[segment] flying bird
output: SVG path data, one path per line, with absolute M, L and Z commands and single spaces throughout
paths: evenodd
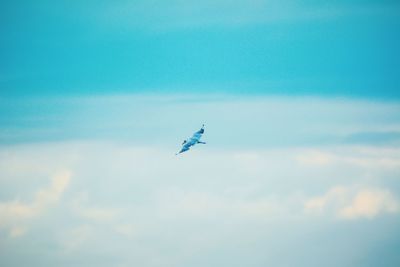
M 192 137 L 188 139 L 183 141 L 181 150 L 177 153 L 175 154 L 177 155 L 184 152 L 189 150 L 190 148 L 191 147 L 197 144 L 207 144 L 204 142 L 200 141 L 200 137 L 201 139 L 203 132 L 204 134 L 204 124 L 203 124 L 201 129 L 194 133 Z

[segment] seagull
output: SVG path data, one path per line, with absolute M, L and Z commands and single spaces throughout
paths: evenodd
M 185 140 L 183 141 L 181 150 L 177 153 L 175 154 L 177 155 L 184 152 L 189 150 L 190 148 L 191 147 L 197 144 L 207 144 L 204 142 L 200 141 L 200 137 L 201 139 L 203 132 L 204 134 L 204 124 L 203 124 L 201 129 L 194 133 L 192 137 L 187 140 Z

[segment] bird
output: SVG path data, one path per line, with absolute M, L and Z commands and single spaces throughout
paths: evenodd
M 193 135 L 193 136 L 188 139 L 186 139 L 183 141 L 181 150 L 177 153 L 175 155 L 188 151 L 191 147 L 197 144 L 206 144 L 206 142 L 204 142 L 200 141 L 201 138 L 204 132 L 204 124 L 203 124 L 200 130 L 196 131 Z

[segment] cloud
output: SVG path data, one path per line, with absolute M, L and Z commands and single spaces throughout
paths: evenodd
M 275 197 L 263 197 L 247 199 L 243 196 L 224 194 L 214 194 L 207 192 L 192 192 L 177 188 L 171 188 L 169 189 L 163 189 L 158 196 L 158 209 L 161 216 L 166 219 L 172 219 L 176 218 L 185 219 L 201 219 L 206 220 L 222 216 L 228 219 L 239 220 L 264 220 L 271 216 L 281 215 L 286 211 L 288 215 L 286 201 L 279 200 Z
M 124 96 L 65 99 L 67 110 L 69 120 L 61 123 L 60 132 L 66 128 L 77 133 L 76 140 L 11 144 L 3 145 L 0 150 L 0 196 L 2 200 L 1 218 L 2 226 L 9 238 L 4 239 L 0 256 L 0 266 L 23 258 L 35 263 L 35 255 L 43 255 L 39 265 L 60 266 L 82 262 L 86 266 L 124 265 L 129 266 L 154 266 L 150 260 L 156 255 L 159 265 L 184 266 L 208 265 L 198 260 L 207 259 L 223 267 L 239 263 L 219 264 L 232 258 L 217 255 L 240 255 L 241 259 L 257 258 L 260 263 L 253 266 L 282 266 L 282 255 L 293 255 L 287 265 L 314 266 L 313 264 L 297 264 L 306 254 L 293 244 L 304 243 L 301 249 L 314 248 L 316 243 L 330 244 L 328 251 L 342 251 L 342 244 L 362 243 L 365 237 L 346 226 L 377 228 L 376 237 L 380 243 L 390 234 L 399 232 L 387 226 L 398 220 L 400 153 L 399 147 L 333 142 L 321 143 L 313 139 L 334 134 L 338 141 L 350 133 L 366 132 L 374 128 L 399 129 L 397 103 L 311 98 L 212 98 L 198 98 L 194 96 L 144 97 Z M 174 156 L 182 139 L 193 132 L 204 119 L 207 124 L 205 139 L 207 144 L 179 157 Z M 67 169 L 75 176 L 70 184 L 67 179 L 60 179 L 39 190 L 43 177 L 60 169 Z M 364 254 L 375 241 L 370 238 L 358 249 Z M 112 138 L 95 138 L 92 131 L 111 134 Z M 337 262 L 335 257 L 327 255 L 333 266 L 350 265 Z M 328 258 L 320 255 L 319 266 Z M 349 261 L 359 256 L 346 254 Z M 91 140 L 80 139 L 82 133 Z M 49 210 L 57 204 L 59 208 Z M 120 133 L 127 135 L 121 139 Z M 382 215 L 386 220 L 378 220 Z
M 22 226 L 14 226 L 16 227 L 12 227 L 9 233 L 9 236 L 13 238 L 19 237 L 25 234 L 27 230 L 27 228 Z
M 116 232 L 122 235 L 129 237 L 134 237 L 137 231 L 135 225 L 131 224 L 117 224 L 114 228 Z
M 352 199 L 350 203 L 339 210 L 339 217 L 346 219 L 355 219 L 363 217 L 366 218 L 372 218 L 382 213 L 396 213 L 400 211 L 400 205 L 399 201 L 395 198 L 391 192 L 387 190 L 367 189 L 358 192 Z
M 297 161 L 301 164 L 308 165 L 318 165 L 322 166 L 330 164 L 334 162 L 337 158 L 333 154 L 320 151 L 321 150 L 308 150 L 310 151 L 305 151 L 305 153 L 300 155 L 297 157 Z
M 342 203 L 347 191 L 347 188 L 339 186 L 335 187 L 331 188 L 325 195 L 308 199 L 305 203 L 304 207 L 306 212 L 316 212 L 321 213 L 325 211 L 328 207 L 328 205 L 332 204 L 344 204 Z M 341 203 L 336 203 L 339 202 Z
M 26 257 L 35 262 L 32 251 L 42 254 L 43 262 L 35 265 L 63 266 L 63 262 L 81 262 L 86 266 L 105 266 L 110 264 L 133 266 L 154 266 L 150 260 L 155 254 L 161 265 L 196 266 L 200 258 L 214 259 L 215 251 L 229 255 L 239 255 L 243 260 L 253 256 L 263 262 L 254 266 L 263 266 L 268 259 L 272 266 L 281 266 L 273 258 L 277 250 L 285 254 L 297 248 L 290 247 L 297 241 L 312 246 L 315 239 L 322 242 L 341 239 L 329 230 L 339 228 L 352 219 L 361 228 L 365 221 L 360 218 L 375 218 L 387 214 L 398 215 L 395 187 L 389 191 L 390 181 L 397 181 L 400 152 L 398 148 L 355 146 L 283 147 L 277 148 L 261 147 L 233 148 L 227 149 L 214 146 L 213 141 L 207 146 L 197 148 L 181 157 L 174 156 L 175 147 L 138 145 L 127 142 L 95 141 L 39 143 L 28 145 L 9 145 L 3 147 L 2 154 L 13 155 L 14 170 L 0 169 L 0 177 L 7 173 L 6 187 L 1 187 L 2 194 L 16 194 L 27 186 L 19 180 L 13 180 L 11 174 L 27 178 L 32 169 L 24 168 L 25 164 L 43 166 L 52 169 L 63 161 L 74 176 L 73 182 L 68 183 L 70 174 L 54 176 L 51 185 L 32 192 L 32 201 L 22 201 L 15 196 L 14 217 L 18 216 L 4 226 L 9 238 L 3 240 L 6 251 L 0 253 L 1 263 Z M 371 220 L 373 226 L 379 228 L 379 236 L 386 236 L 386 227 L 377 227 L 379 220 Z M 204 137 L 211 141 L 215 130 L 212 126 Z M 323 239 L 314 231 L 316 226 L 327 234 Z M 373 210 L 365 209 L 364 203 L 374 203 Z M 370 181 L 379 181 L 381 187 L 375 188 Z M 346 238 L 353 238 L 354 234 L 346 229 Z M 56 203 L 62 208 L 49 212 Z M 365 179 L 365 173 L 372 175 L 374 180 Z M 4 156 L 2 164 L 6 167 L 8 158 Z M 10 216 L 2 210 L 1 219 Z M 68 160 L 78 154 L 72 165 Z M 379 161 L 391 161 L 392 164 L 383 164 Z M 328 220 L 314 220 L 319 216 Z M 332 250 L 339 248 L 332 243 Z M 332 188 L 324 194 L 325 188 Z M 58 158 L 54 162 L 48 158 Z
M 93 227 L 89 225 L 85 224 L 73 228 L 69 230 L 62 234 L 61 243 L 63 247 L 63 253 L 68 254 L 70 254 L 76 251 L 92 237 L 93 237 L 94 231 Z
M 400 204 L 398 200 L 389 190 L 378 188 L 360 188 L 356 189 L 351 187 L 337 186 L 332 188 L 324 195 L 306 200 L 304 206 L 306 213 L 331 214 L 338 218 L 347 220 L 354 219 L 368 218 L 371 219 L 379 215 L 388 213 L 389 214 L 399 213 L 400 209 Z
M 41 189 L 35 193 L 35 196 L 31 203 L 22 202 L 17 199 L 12 201 L 0 202 L 0 228 L 4 228 L 9 230 L 9 235 L 12 237 L 17 237 L 23 235 L 27 230 L 26 224 L 29 224 L 30 220 L 39 216 L 45 212 L 48 208 L 57 203 L 65 190 L 70 180 L 71 175 L 68 171 L 54 176 L 49 187 Z
M 71 202 L 71 207 L 74 213 L 79 216 L 94 222 L 111 222 L 116 220 L 122 211 L 121 209 L 109 208 L 102 207 L 88 206 L 89 197 L 87 192 L 81 192 L 75 196 L 75 197 Z
M 374 169 L 379 168 L 388 170 L 391 169 L 395 170 L 400 168 L 400 149 L 396 147 L 375 147 L 375 143 L 368 146 L 345 146 L 343 145 L 334 147 L 330 149 L 322 149 L 314 148 L 304 149 L 296 155 L 296 160 L 300 165 L 312 167 L 330 167 L 345 166 L 360 167 L 371 170 Z

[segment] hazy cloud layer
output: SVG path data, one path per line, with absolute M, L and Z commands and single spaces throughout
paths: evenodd
M 241 147 L 245 148 L 294 146 L 330 144 L 399 145 L 400 137 L 400 105 L 396 102 L 361 100 L 338 98 L 260 96 L 242 97 L 225 94 L 149 95 L 132 95 L 107 96 L 54 98 L 2 99 L 2 112 L 14 114 L 12 121 L 6 117 L 0 118 L 1 125 L 0 136 L 3 143 L 74 140 L 78 139 L 103 140 L 122 140 L 130 143 L 135 142 L 140 145 L 172 147 L 204 123 L 212 129 L 206 138 L 213 143 L 213 147 Z
M 225 96 L 130 96 L 107 97 L 54 99 L 21 101 L 12 107 L 17 109 L 42 102 L 42 110 L 34 111 L 23 117 L 15 117 L 16 124 L 33 121 L 20 132 L 20 140 L 6 139 L 0 150 L 0 264 L 7 266 L 41 266 L 45 265 L 64 266 L 255 266 L 360 266 L 379 261 L 381 253 L 374 247 L 378 244 L 389 249 L 385 250 L 387 266 L 396 266 L 400 259 L 390 247 L 400 239 L 398 228 L 400 216 L 400 147 L 390 142 L 349 142 L 346 137 L 362 132 L 398 131 L 399 127 L 398 103 L 352 100 L 278 97 L 272 98 L 240 98 Z M 179 156 L 174 156 L 181 142 L 204 122 L 207 126 L 204 138 L 208 143 Z M 54 130 L 57 134 L 53 141 L 43 141 L 36 130 L 47 136 Z M 51 113 L 54 103 L 58 103 L 56 112 Z
M 2 171 L 2 188 L 17 188 L 16 192 L 36 192 L 32 204 L 11 200 L 3 200 L 0 209 L 2 221 L 2 244 L 6 249 L 1 256 L 3 264 L 23 265 L 19 257 L 28 257 L 34 264 L 42 262 L 64 266 L 79 264 L 106 266 L 112 262 L 122 266 L 129 265 L 158 266 L 166 265 L 197 266 L 197 259 L 206 257 L 212 266 L 233 264 L 232 258 L 214 254 L 215 250 L 222 254 L 234 252 L 241 257 L 251 256 L 255 258 L 254 265 L 259 266 L 265 263 L 283 266 L 285 262 L 263 249 L 278 246 L 289 254 L 293 247 L 286 245 L 294 241 L 310 245 L 309 237 L 297 236 L 303 231 L 308 232 L 312 239 L 317 238 L 319 234 L 310 232 L 315 225 L 327 231 L 336 231 L 351 221 L 362 227 L 379 227 L 377 238 L 384 238 L 387 232 L 396 231 L 389 226 L 399 219 L 399 188 L 389 186 L 394 182 L 398 184 L 397 177 L 400 170 L 400 150 L 375 147 L 338 147 L 267 149 L 226 151 L 207 147 L 197 148 L 189 154 L 177 157 L 168 150 L 105 142 L 70 142 L 31 145 L 25 148 L 2 147 L 3 154 L 29 155 L 33 164 L 44 170 L 49 167 L 45 158 L 57 158 L 72 175 L 54 179 L 52 185 L 46 189 L 38 190 L 28 183 L 15 185 L 11 174 Z M 372 241 L 349 231 L 346 236 L 337 237 L 327 234 L 322 236 L 323 241 L 357 239 L 361 244 L 359 250 L 347 255 L 346 260 L 350 261 L 367 252 Z M 42 247 L 40 257 L 30 254 L 36 235 L 54 248 L 52 252 Z M 12 175 L 29 177 L 30 173 L 22 161 L 17 163 L 21 168 Z M 16 244 L 28 241 L 26 245 L 15 250 Z M 379 161 L 370 160 L 371 155 L 379 155 Z M 9 159 L 1 157 L 2 164 L 7 164 Z M 43 176 L 40 180 L 45 184 L 49 177 Z M 78 155 L 80 159 L 73 161 L 67 160 Z M 321 264 L 323 259 L 316 259 L 315 264 Z M 339 262 L 330 257 L 332 265 Z M 296 255 L 291 263 L 300 260 Z M 289 226 L 291 234 L 285 234 Z M 303 259 L 302 264 L 311 264 Z M 387 160 L 392 164 L 381 164 Z M 303 256 L 309 253 L 306 248 Z M 248 243 L 251 250 L 245 248 Z

